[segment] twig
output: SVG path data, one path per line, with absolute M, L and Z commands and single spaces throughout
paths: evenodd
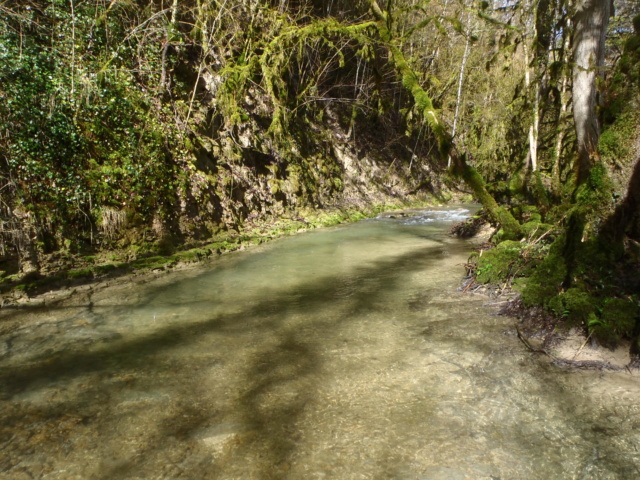
M 463 290 L 462 293 L 465 293 L 470 287 L 472 285 L 475 283 L 475 278 L 473 278 L 469 283 Z
M 517 336 L 529 350 L 536 353 L 541 353 L 546 355 L 554 359 L 555 360 L 557 360 L 555 356 L 554 356 L 544 349 L 540 349 L 536 348 L 533 347 L 522 333 L 516 325 Z
M 578 355 L 579 355 L 590 339 L 593 332 L 590 332 L 585 341 L 574 356 L 573 359 L 576 359 Z

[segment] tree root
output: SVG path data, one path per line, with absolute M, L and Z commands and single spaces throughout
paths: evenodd
M 567 368 L 591 370 L 604 370 L 621 371 L 626 369 L 625 368 L 613 365 L 609 362 L 601 361 L 587 360 L 583 361 L 563 359 L 555 356 L 544 348 L 534 348 L 522 333 L 518 327 L 516 327 L 517 336 L 521 341 L 531 352 L 543 354 L 553 359 L 552 364 L 561 368 Z M 626 370 L 629 370 L 628 366 Z

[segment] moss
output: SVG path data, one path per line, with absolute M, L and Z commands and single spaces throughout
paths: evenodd
M 211 256 L 216 249 L 205 247 L 203 248 L 196 248 L 185 251 L 179 252 L 172 256 L 174 260 L 187 263 L 197 262 L 202 260 Z
M 523 232 L 526 237 L 530 237 L 534 240 L 547 232 L 555 230 L 556 228 L 554 225 L 543 223 L 538 220 L 535 220 L 524 223 L 521 227 Z
M 495 248 L 485 252 L 478 258 L 476 280 L 481 283 L 504 283 L 514 271 L 514 267 L 518 264 L 524 246 L 519 242 L 507 240 L 501 243 Z
M 175 264 L 175 260 L 171 257 L 159 256 L 148 257 L 142 258 L 132 262 L 132 267 L 135 268 L 161 269 Z
M 590 331 L 600 342 L 613 345 L 623 338 L 632 338 L 640 310 L 635 302 L 629 299 L 615 298 L 610 298 L 603 302 L 601 317 L 594 316 L 590 319 L 589 326 Z
M 582 206 L 588 209 L 599 208 L 610 203 L 613 190 L 613 184 L 607 173 L 606 167 L 602 162 L 597 164 L 591 169 L 588 180 L 582 185 L 578 189 L 576 193 L 576 200 Z
M 92 268 L 96 274 L 104 274 L 112 272 L 117 269 L 122 267 L 125 264 L 118 264 L 111 263 L 102 265 L 100 265 Z
M 519 195 L 523 192 L 525 185 L 525 181 L 524 177 L 520 171 L 519 171 L 512 175 L 507 184 L 507 188 L 509 195 L 514 197 Z
M 550 303 L 550 307 L 554 305 L 554 309 L 556 314 L 564 317 L 573 324 L 586 324 L 590 316 L 595 313 L 598 305 L 598 300 L 585 291 L 579 288 L 570 288 L 559 295 L 553 304 Z M 562 310 L 557 308 L 561 304 Z M 558 305 L 558 299 L 560 303 Z
M 635 111 L 631 111 L 618 115 L 613 124 L 606 128 L 602 133 L 600 137 L 598 149 L 600 154 L 603 159 L 611 163 L 620 162 L 628 157 L 635 141 L 635 132 L 638 121 L 638 115 Z
M 67 278 L 72 279 L 81 278 L 85 278 L 85 277 L 89 278 L 93 277 L 93 269 L 91 268 L 86 268 L 84 269 L 72 270 L 66 273 Z
M 613 347 L 623 338 L 632 338 L 640 313 L 637 303 L 630 299 L 614 298 L 610 298 L 603 301 L 601 308 L 602 312 L 600 316 L 593 314 L 588 318 L 588 328 L 591 335 L 600 342 L 608 346 Z
M 540 171 L 534 171 L 533 174 L 533 181 L 531 186 L 531 190 L 536 202 L 540 207 L 542 211 L 546 212 L 551 206 L 551 203 L 548 196 L 546 188 L 544 185 Z
M 542 217 L 537 207 L 532 205 L 523 205 L 518 208 L 514 208 L 514 211 L 518 213 L 520 220 L 524 222 L 542 222 Z
M 559 294 L 567 272 L 565 261 L 561 254 L 552 251 L 536 266 L 525 287 L 522 291 L 522 300 L 524 305 L 528 307 L 538 305 L 549 307 L 549 302 Z

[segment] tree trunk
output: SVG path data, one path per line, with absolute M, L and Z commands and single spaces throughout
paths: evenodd
M 505 239 L 522 238 L 522 230 L 520 225 L 507 208 L 499 206 L 491 194 L 487 191 L 484 179 L 473 167 L 467 164 L 465 155 L 458 152 L 453 144 L 451 135 L 445 127 L 433 105 L 432 100 L 420 84 L 417 76 L 408 63 L 401 49 L 394 45 L 391 31 L 387 27 L 389 21 L 389 12 L 381 9 L 376 0 L 369 0 L 373 14 L 377 20 L 379 33 L 382 39 L 387 42 L 391 54 L 390 59 L 401 77 L 402 85 L 412 94 L 416 107 L 427 122 L 438 143 L 439 149 L 443 159 L 451 158 L 453 172 L 463 179 L 472 190 L 494 222 L 500 225 L 503 229 Z
M 560 198 L 562 186 L 561 184 L 562 162 L 562 150 L 564 141 L 566 134 L 565 126 L 569 116 L 567 112 L 569 103 L 568 86 L 568 73 L 565 73 L 563 68 L 562 78 L 559 90 L 560 98 L 560 109 L 556 121 L 556 129 L 557 135 L 555 143 L 554 156 L 554 160 L 552 170 L 553 194 L 556 198 Z
M 21 208 L 15 208 L 12 215 L 18 220 L 19 230 L 15 232 L 14 239 L 17 249 L 20 273 L 24 277 L 31 275 L 38 274 L 40 270 L 39 257 L 37 245 L 37 231 L 36 224 L 31 213 L 26 211 Z
M 604 63 L 605 41 L 608 22 L 612 11 L 611 0 L 579 0 L 577 4 L 574 19 L 575 28 L 573 42 L 574 65 L 573 70 L 573 112 L 577 137 L 578 157 L 576 167 L 577 184 L 581 185 L 588 178 L 590 170 L 594 163 L 599 160 L 597 147 L 600 134 L 600 127 L 596 108 L 598 103 L 596 81 Z
M 532 116 L 532 122 L 529 128 L 528 136 L 529 142 L 528 162 L 532 172 L 536 172 L 538 168 L 538 145 L 540 109 L 540 82 L 536 77 L 533 95 Z M 529 53 L 529 49 L 525 41 L 523 45 L 525 58 L 525 86 L 528 91 L 531 87 L 531 73 L 530 68 L 531 60 Z M 532 37 L 537 39 L 537 33 L 534 22 Z M 533 74 L 537 77 L 535 66 Z M 539 64 L 536 58 L 535 65 Z M 534 49 L 534 55 L 537 53 Z
M 466 66 L 470 52 L 470 46 L 472 34 L 471 23 L 471 15 L 468 11 L 467 15 L 466 38 L 465 47 L 460 67 L 458 83 L 458 87 L 456 101 L 452 131 L 452 139 L 455 139 L 457 131 L 457 126 L 462 98 L 465 73 Z M 447 168 L 450 168 L 452 164 L 451 156 L 449 156 Z
M 586 184 L 593 166 L 599 162 L 598 146 L 600 131 L 597 108 L 598 103 L 596 82 L 604 64 L 605 40 L 609 17 L 612 11 L 611 0 L 579 0 L 577 4 L 574 19 L 573 53 L 574 57 L 573 76 L 573 113 L 577 138 L 578 157 L 575 165 L 576 187 L 574 194 L 576 198 L 580 187 Z M 585 229 L 587 224 L 587 213 L 596 206 L 579 202 L 569 216 L 564 253 L 567 269 L 565 288 L 570 287 L 573 283 L 573 277 L 578 261 L 578 251 L 584 240 Z

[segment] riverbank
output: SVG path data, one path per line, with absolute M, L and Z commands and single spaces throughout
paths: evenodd
M 517 336 L 528 350 L 545 357 L 555 366 L 568 370 L 595 370 L 632 373 L 640 368 L 632 351 L 632 342 L 627 339 L 621 339 L 613 346 L 602 345 L 587 332 L 584 326 L 568 325 L 564 319 L 538 306 L 532 307 L 524 306 L 519 292 L 509 285 L 503 284 L 484 284 L 476 282 L 476 275 L 472 272 L 464 278 L 459 290 L 471 296 L 479 296 L 493 299 L 489 305 L 496 309 L 497 314 L 511 317 L 515 320 L 511 333 Z M 484 234 L 481 238 L 474 238 L 479 245 L 486 245 L 487 238 Z
M 0 309 L 26 304 L 41 305 L 71 296 L 74 292 L 100 288 L 120 282 L 144 281 L 172 271 L 183 270 L 206 262 L 228 253 L 253 247 L 275 239 L 316 229 L 354 222 L 377 215 L 385 211 L 424 207 L 443 206 L 432 198 L 405 202 L 378 204 L 355 208 L 339 208 L 301 211 L 269 221 L 247 221 L 242 230 L 226 232 L 196 246 L 185 246 L 162 253 L 155 248 L 144 251 L 134 245 L 118 249 L 110 249 L 89 254 L 66 254 L 59 252 L 43 257 L 42 274 L 22 276 L 14 275 L 0 279 Z
M 449 236 L 433 212 L 407 217 L 397 213 L 339 228 L 292 236 L 238 254 L 221 256 L 214 265 L 159 276 L 145 284 L 129 285 L 118 282 L 103 290 L 77 294 L 53 307 L 19 309 L 0 326 L 15 325 L 0 336 L 0 463 L 5 467 L 0 478 L 176 478 L 228 479 L 237 478 L 396 478 L 524 478 L 538 480 L 569 477 L 631 478 L 638 464 L 638 378 L 623 372 L 582 371 L 571 375 L 547 366 L 545 358 L 527 351 L 515 335 L 513 318 L 498 315 L 486 297 L 456 292 L 470 245 Z
M 627 335 L 610 336 L 608 343 L 599 340 L 587 318 L 575 315 L 567 308 L 559 310 L 527 301 L 525 288 L 533 281 L 533 288 L 549 280 L 541 276 L 535 277 L 535 272 L 544 257 L 535 251 L 537 242 L 549 232 L 532 242 L 530 237 L 527 241 L 494 243 L 493 238 L 497 231 L 488 225 L 486 218 L 480 215 L 454 225 L 450 232 L 461 238 L 472 238 L 477 247 L 466 263 L 467 273 L 460 288 L 464 293 L 475 294 L 492 298 L 494 307 L 500 310 L 501 314 L 513 317 L 516 321 L 514 332 L 530 351 L 546 356 L 553 364 L 562 368 L 621 371 L 640 368 L 638 356 L 633 350 L 633 342 Z M 568 296 L 575 288 L 565 293 L 558 284 L 557 293 Z M 555 273 L 551 268 L 547 275 L 552 277 Z

